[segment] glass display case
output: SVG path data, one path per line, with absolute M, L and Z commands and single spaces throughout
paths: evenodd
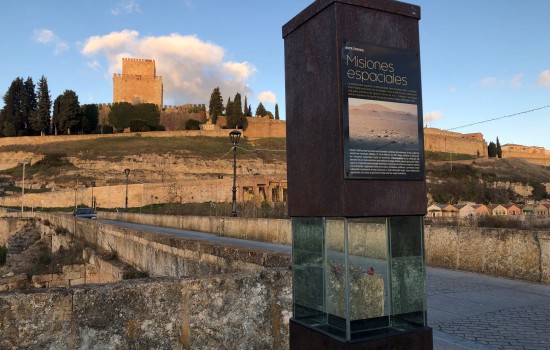
M 343 340 L 354 340 L 426 327 L 426 311 L 423 236 L 423 216 L 398 216 L 393 217 L 336 218 L 330 217 L 292 217 L 293 253 L 293 317 L 295 321 Z

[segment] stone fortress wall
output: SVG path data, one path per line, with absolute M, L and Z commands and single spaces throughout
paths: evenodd
M 433 128 L 424 128 L 424 143 L 425 151 L 442 152 L 449 153 L 466 154 L 487 158 L 487 143 L 484 139 L 482 133 L 476 133 L 464 134 Z
M 533 163 L 546 166 L 550 166 L 550 150 L 545 150 L 545 147 L 531 146 L 527 146 L 515 144 L 506 144 L 501 147 L 502 149 L 502 158 L 520 158 Z
M 122 65 L 122 74 L 114 74 L 113 79 L 113 102 L 146 103 L 154 103 L 159 106 L 163 106 L 163 93 L 162 76 L 156 76 L 155 64 L 155 60 L 145 59 L 123 58 Z

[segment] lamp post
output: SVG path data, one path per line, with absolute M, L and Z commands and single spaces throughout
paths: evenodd
M 77 189 L 75 186 L 74 191 L 74 196 L 75 212 L 77 208 Z
M 95 181 L 91 181 L 92 195 L 91 201 L 92 203 L 91 207 L 94 209 L 95 209 L 94 192 L 94 188 L 96 184 L 96 182 Z
M 21 213 L 25 212 L 24 211 L 24 199 L 25 181 L 25 167 L 27 163 L 27 161 L 29 160 L 25 159 L 22 164 L 23 166 L 22 183 L 22 187 L 21 206 Z
M 231 214 L 232 218 L 237 216 L 236 203 L 236 155 L 237 150 L 236 146 L 239 141 L 241 134 L 241 132 L 237 130 L 232 130 L 229 134 L 231 141 L 233 144 L 234 157 L 233 168 L 233 177 L 232 200 L 232 210 Z
M 130 173 L 130 169 L 128 168 L 127 167 L 124 171 L 124 172 L 126 176 L 126 189 L 125 206 L 125 210 L 127 213 L 128 207 L 128 178 Z

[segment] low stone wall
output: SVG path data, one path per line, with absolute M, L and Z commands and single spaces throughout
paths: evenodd
M 267 270 L 259 274 L 241 273 L 194 279 L 155 279 L 126 281 L 109 285 L 89 285 L 60 289 L 52 289 L 21 293 L 16 292 L 0 293 L 0 348 L 37 350 L 48 349 L 244 349 L 288 349 L 288 320 L 291 308 L 290 286 L 291 279 L 289 270 Z
M 182 229 L 203 232 L 214 233 L 221 236 L 235 238 L 290 245 L 291 243 L 291 229 L 290 220 L 284 219 L 238 218 L 229 217 L 199 216 L 188 216 L 156 215 L 135 213 L 111 212 L 100 212 L 97 216 L 101 219 L 123 221 L 141 224 Z
M 425 226 L 426 263 L 430 266 L 447 268 L 481 273 L 490 275 L 550 284 L 550 231 L 526 231 L 514 229 L 500 229 L 469 227 Z
M 210 242 L 180 238 L 167 235 L 160 233 L 150 232 L 104 224 L 96 220 L 74 219 L 71 215 L 35 213 L 36 217 L 50 221 L 53 225 L 67 229 L 79 239 L 90 243 L 107 251 L 115 251 L 118 259 L 148 273 L 151 277 L 160 276 L 182 277 L 197 276 L 247 271 L 252 272 L 259 272 L 266 268 L 290 266 L 290 258 L 288 254 L 270 252 L 240 247 L 233 247 L 229 249 L 225 246 Z

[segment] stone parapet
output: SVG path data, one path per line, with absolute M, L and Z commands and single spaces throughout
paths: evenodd
M 170 278 L 126 281 L 109 285 L 92 285 L 36 291 L 0 293 L 0 348 L 37 350 L 48 349 L 222 349 L 232 348 L 253 349 L 288 349 L 288 323 L 291 307 L 291 273 L 287 270 L 275 269 L 258 273 L 243 273 L 188 279 L 176 279 Z

